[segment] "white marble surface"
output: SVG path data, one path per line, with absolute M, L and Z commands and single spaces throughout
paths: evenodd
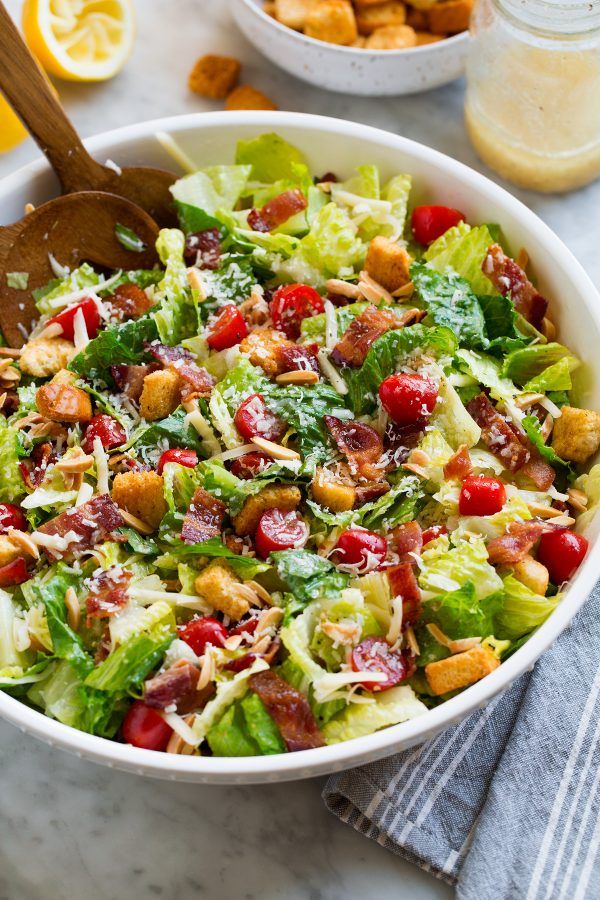
M 210 787 L 154 782 L 100 768 L 58 752 L 0 722 L 0 900 L 108 900 L 112 898 L 185 898 L 287 900 L 392 900 L 440 900 L 451 897 L 453 891 L 334 820 L 321 805 L 319 780 L 278 786 L 238 788 Z M 345 117 L 405 134 L 480 168 L 466 138 L 462 123 L 462 85 L 458 83 L 422 96 L 376 100 L 325 93 L 286 76 L 263 59 L 242 38 L 229 18 L 226 0 L 137 0 L 139 25 L 134 55 L 123 73 L 105 85 L 58 85 L 61 97 L 83 136 L 138 120 L 217 107 L 187 92 L 186 75 L 197 56 L 209 51 L 232 53 L 244 61 L 244 79 L 270 94 L 281 108 Z M 596 281 L 600 281 L 600 255 L 597 251 L 600 183 L 566 198 L 544 197 L 519 192 L 521 197 L 558 232 Z M 30 141 L 0 160 L 0 178 L 35 156 L 36 150 Z M 19 13 L 19 0 L 7 0 L 12 13 Z

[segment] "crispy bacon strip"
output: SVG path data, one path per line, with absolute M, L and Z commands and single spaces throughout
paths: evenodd
M 494 565 L 509 565 L 521 561 L 529 552 L 544 532 L 551 530 L 553 526 L 536 519 L 533 519 L 522 523 L 512 522 L 508 529 L 508 533 L 490 541 L 487 546 L 489 562 Z
M 536 487 L 539 491 L 547 491 L 553 483 L 556 477 L 556 473 L 552 466 L 548 463 L 536 452 L 532 450 L 529 461 L 525 464 L 521 470 L 521 474 L 527 477 Z
M 291 189 L 271 199 L 262 208 L 249 210 L 248 223 L 252 230 L 266 233 L 281 225 L 290 218 L 307 207 L 307 199 L 299 189 Z
M 52 443 L 48 442 L 43 442 L 35 447 L 32 452 L 30 458 L 27 462 L 23 461 L 19 463 L 21 475 L 26 486 L 32 491 L 43 482 L 47 471 L 48 465 L 57 459 Z
M 123 570 L 121 566 L 112 566 L 91 579 L 86 605 L 88 624 L 92 618 L 109 618 L 118 613 L 128 602 L 127 588 L 133 573 Z
M 502 295 L 510 293 L 512 301 L 517 311 L 536 328 L 540 328 L 548 306 L 548 302 L 536 289 L 530 281 L 524 271 L 516 262 L 506 255 L 498 244 L 492 244 L 489 248 L 486 256 L 482 264 L 482 271 Z
M 185 515 L 182 527 L 181 538 L 186 544 L 200 543 L 220 535 L 222 523 L 226 513 L 226 505 L 202 488 L 197 488 L 193 496 L 189 507 Z
M 46 553 L 53 558 L 66 558 L 74 553 L 90 549 L 107 540 L 113 531 L 125 524 L 118 507 L 107 493 L 95 497 L 80 506 L 62 513 L 40 527 L 38 531 L 48 535 L 56 535 L 64 537 L 71 531 L 77 536 L 72 538 L 64 550 L 46 549 Z
M 371 345 L 380 337 L 388 331 L 401 328 L 402 324 L 396 315 L 384 309 L 378 309 L 373 305 L 369 305 L 360 315 L 353 319 L 343 336 L 335 346 L 331 354 L 331 359 L 336 365 L 343 366 L 360 367 L 364 362 Z
M 410 454 L 411 450 L 417 447 L 424 433 L 423 427 L 418 425 L 400 426 L 393 423 L 388 423 L 384 434 L 383 441 L 386 457 L 392 466 L 398 467 L 407 460 Z
M 145 377 L 160 368 L 159 363 L 149 363 L 151 364 L 134 365 L 118 364 L 110 367 L 112 377 L 118 389 L 132 400 L 137 402 L 141 395 Z
M 180 377 L 181 391 L 181 398 L 183 402 L 195 398 L 209 398 L 213 388 L 217 380 L 207 372 L 203 367 L 199 367 L 195 362 L 190 362 L 183 360 L 169 367 L 178 373 Z
M 448 462 L 444 467 L 443 471 L 445 479 L 453 479 L 464 480 L 472 471 L 472 465 L 469 451 L 466 445 L 461 445 L 454 455 L 450 458 Z
M 381 463 L 383 452 L 383 443 L 381 437 L 374 429 L 355 420 L 344 422 L 334 416 L 325 415 L 323 419 L 339 450 L 346 456 L 352 475 L 359 475 L 369 480 L 380 480 L 383 473 L 384 466 L 375 464 Z
M 151 305 L 147 295 L 143 289 L 137 285 L 130 283 L 126 283 L 118 286 L 115 290 L 114 294 L 108 298 L 113 309 L 118 315 L 119 319 L 137 318 L 149 311 Z
M 355 490 L 355 507 L 359 507 L 368 502 L 370 502 L 389 492 L 390 488 L 389 482 L 383 480 L 379 481 L 374 481 L 364 484 L 357 484 Z
M 307 699 L 301 692 L 291 686 L 270 669 L 252 675 L 249 680 L 249 686 L 260 698 L 278 727 L 288 750 L 291 752 L 319 747 L 325 745 Z
M 202 268 L 214 270 L 219 267 L 221 256 L 221 250 L 220 233 L 218 227 L 201 231 L 189 235 L 186 239 L 184 258 L 188 264 L 196 264 Z
M 188 661 L 182 659 L 178 661 L 170 668 L 144 683 L 144 702 L 149 706 L 159 709 L 164 709 L 194 694 L 199 677 L 199 670 Z
M 302 346 L 293 344 L 287 345 L 275 345 L 274 351 L 279 365 L 278 369 L 281 373 L 298 370 L 319 372 L 320 371 L 316 352 L 313 345 L 306 345 Z
M 524 466 L 530 459 L 530 452 L 520 441 L 508 423 L 493 406 L 485 394 L 481 393 L 467 404 L 467 410 L 482 430 L 482 439 L 491 451 L 503 464 L 505 468 L 512 472 L 516 472 Z
M 414 565 L 408 562 L 389 567 L 386 571 L 392 597 L 402 597 L 402 629 L 415 625 L 419 620 L 421 613 L 421 594 L 414 571 Z
M 146 342 L 144 346 L 146 351 L 164 366 L 169 366 L 178 361 L 183 360 L 187 360 L 193 363 L 193 355 L 187 350 L 180 346 L 169 347 L 162 344 L 157 340 L 150 342 Z
M 415 564 L 415 559 L 411 554 L 415 553 L 420 554 L 423 544 L 422 529 L 418 522 L 414 521 L 394 527 L 391 533 L 393 546 L 399 557 L 399 563 L 406 563 Z

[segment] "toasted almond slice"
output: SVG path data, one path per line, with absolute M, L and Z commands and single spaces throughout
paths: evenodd
M 280 374 L 276 378 L 276 382 L 280 384 L 307 385 L 316 384 L 319 380 L 319 374 L 312 370 L 294 370 Z
M 563 511 L 547 505 L 535 503 L 529 503 L 527 506 L 532 515 L 539 518 L 552 519 L 559 517 L 563 515 Z
M 141 534 L 146 535 L 151 535 L 155 530 L 145 522 L 135 516 L 127 511 L 120 508 L 119 510 L 125 522 Z
M 18 383 L 21 379 L 21 373 L 15 368 L 10 364 L 10 360 L 6 360 L 9 364 L 7 367 L 0 371 L 0 380 L 5 383 L 11 384 Z
M 544 394 L 531 392 L 522 394 L 520 397 L 515 398 L 514 403 L 519 409 L 526 409 L 537 403 L 544 398 Z
M 252 438 L 252 443 L 261 450 L 262 450 L 274 459 L 288 460 L 289 461 L 302 458 L 299 453 L 291 449 L 257 436 Z
M 515 261 L 518 266 L 524 270 L 527 268 L 529 261 L 529 256 L 525 248 L 520 248 L 520 249 L 516 258 Z
M 74 452 L 70 457 L 63 457 L 60 461 L 55 464 L 55 469 L 64 473 L 74 474 L 88 471 L 94 465 L 94 458 L 86 454 L 78 448 L 76 448 L 78 452 Z
M 406 283 L 408 284 L 403 285 L 392 292 L 392 297 L 397 298 L 406 297 L 411 296 L 414 291 L 414 284 L 411 282 Z
M 541 427 L 540 433 L 545 444 L 546 443 L 552 431 L 554 423 L 554 419 L 550 413 L 548 413 Z
M 436 641 L 447 648 L 453 654 L 463 652 L 481 644 L 482 637 L 474 637 L 455 640 L 451 639 L 434 623 L 430 623 L 425 626 Z
M 67 612 L 67 621 L 70 627 L 75 631 L 77 630 L 80 620 L 80 605 L 77 596 L 73 587 L 68 587 L 65 593 L 64 599 Z
M 251 588 L 260 599 L 269 606 L 274 606 L 274 601 L 270 593 L 261 585 L 257 582 L 253 580 L 248 580 L 243 583 Z
M 189 284 L 192 289 L 197 291 L 199 295 L 199 301 L 203 301 L 206 297 L 204 292 L 204 288 L 198 270 L 192 267 L 187 270 L 187 279 Z
M 14 359 L 18 359 L 22 354 L 22 349 L 18 348 L 0 347 L 0 357 L 9 357 Z
M 406 642 L 408 646 L 412 651 L 415 656 L 420 655 L 420 648 L 413 629 L 411 626 L 408 626 L 405 631 L 405 636 Z
M 168 753 L 180 755 L 192 755 L 197 753 L 197 748 L 185 742 L 183 737 L 174 730 L 170 738 L 165 751 Z M 195 714 L 191 714 L 182 718 L 185 724 L 191 727 L 195 719 Z
M 586 510 L 588 505 L 588 498 L 586 494 L 578 489 L 574 488 L 569 488 L 568 492 L 568 502 L 570 506 L 578 512 L 582 512 Z
M 326 281 L 326 288 L 328 292 L 335 295 L 342 296 L 355 300 L 359 300 L 362 296 L 358 285 L 338 279 L 333 278 Z
M 546 338 L 549 342 L 553 341 L 556 336 L 556 328 L 553 322 L 548 318 L 544 317 L 542 321 L 542 325 L 541 329 L 542 333 Z
M 8 396 L 6 392 L 3 392 L 0 396 L 0 410 L 3 408 L 6 402 Z
M 260 601 L 258 596 L 252 588 L 243 583 L 237 583 L 231 586 L 231 593 L 235 595 L 235 597 L 246 601 L 251 605 L 256 606 L 260 606 Z
M 9 528 L 7 534 L 7 536 L 11 542 L 28 555 L 37 560 L 40 556 L 38 547 L 34 542 L 29 534 L 20 530 Z
M 31 212 L 35 211 L 35 207 L 31 202 L 27 202 L 24 207 L 24 214 L 28 216 Z
M 383 301 L 387 304 L 393 304 L 393 298 L 389 291 L 376 281 L 364 270 L 360 272 L 358 288 L 365 298 L 373 302 L 379 302 Z
M 255 632 L 255 639 L 253 643 L 254 649 L 258 641 L 258 640 L 264 636 L 270 636 L 267 634 L 269 630 L 277 627 L 283 618 L 284 610 L 277 606 L 273 606 L 261 614 L 258 625 Z
M 565 527 L 568 528 L 575 524 L 576 519 L 566 514 L 563 514 L 552 519 L 552 525 Z
M 9 357 L 5 358 L 0 360 L 0 374 L 4 372 L 7 368 L 11 367 L 13 359 Z
M 35 340 L 46 339 L 57 337 L 63 334 L 63 328 L 58 322 L 51 323 L 44 328 L 43 328 L 41 332 L 35 335 Z

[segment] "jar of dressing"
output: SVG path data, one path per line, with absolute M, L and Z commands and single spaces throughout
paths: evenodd
M 477 0 L 471 23 L 471 43 L 468 63 L 465 109 L 466 126 L 473 145 L 481 159 L 502 176 L 520 186 L 545 192 L 566 191 L 585 185 L 600 176 L 600 0 Z

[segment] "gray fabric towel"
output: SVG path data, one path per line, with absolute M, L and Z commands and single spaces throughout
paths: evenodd
M 457 887 L 458 900 L 480 900 L 486 896 L 501 900 L 581 900 L 600 897 L 600 590 L 598 586 L 571 626 L 540 659 L 533 670 L 485 708 L 423 745 L 385 760 L 330 777 L 322 794 L 327 806 L 338 817 L 368 837 Z

